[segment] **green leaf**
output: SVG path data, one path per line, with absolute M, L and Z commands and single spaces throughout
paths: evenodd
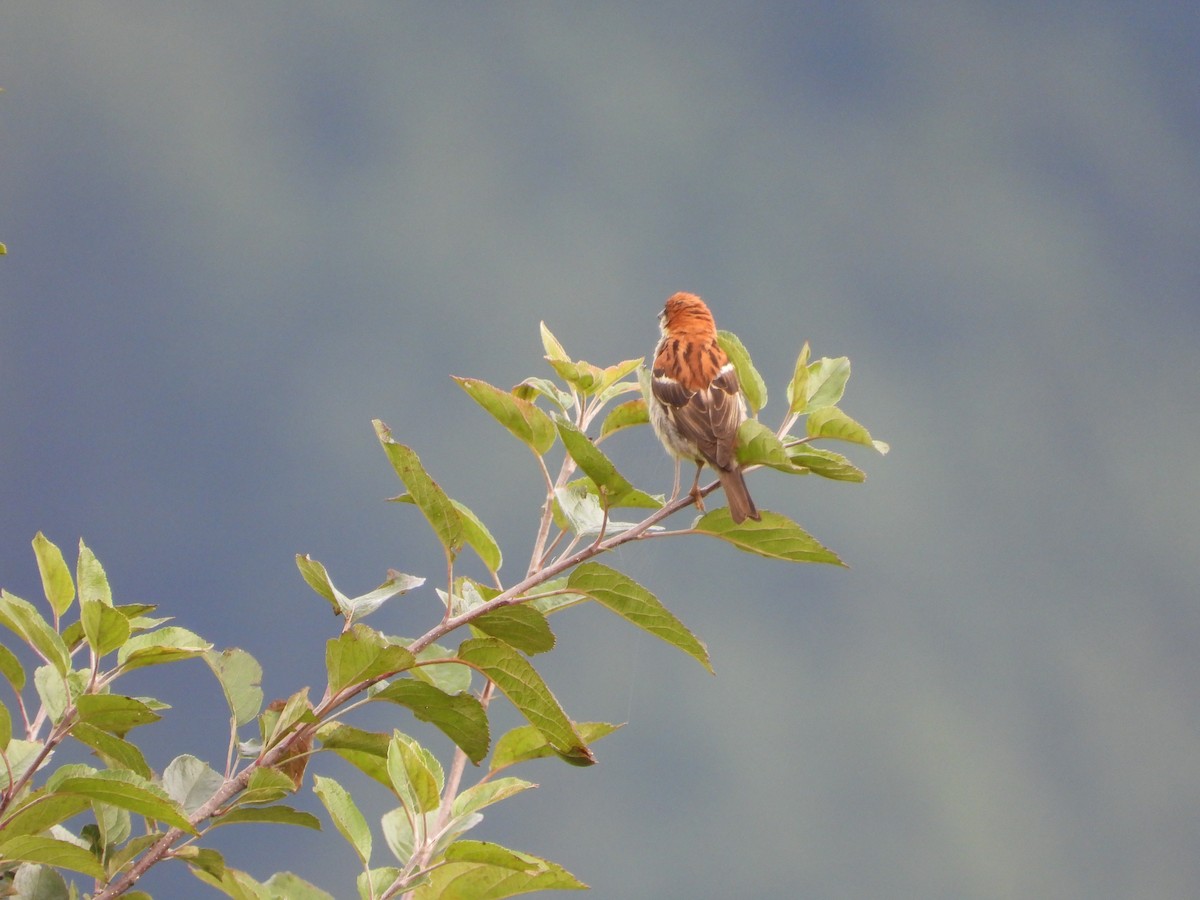
M 200 870 L 218 878 L 223 877 L 226 871 L 226 865 L 223 857 L 218 851 L 193 845 L 181 847 L 172 854 L 174 858 L 180 859 L 186 862 L 191 866 L 193 871 Z
M 624 377 L 644 365 L 644 358 L 636 358 L 627 360 L 604 369 L 599 383 L 596 390 L 597 402 L 602 405 L 606 404 L 616 397 L 626 393 L 638 392 L 639 388 L 637 381 L 623 381 Z
M 99 658 L 121 648 L 130 637 L 130 624 L 128 619 L 118 610 L 94 598 L 81 599 L 81 620 L 84 634 L 89 645 Z
M 261 710 L 263 698 L 261 666 L 251 654 L 237 647 L 218 652 L 211 650 L 204 654 L 204 659 L 218 679 L 235 722 L 239 727 L 253 720 Z
M 95 600 L 112 607 L 111 589 L 104 570 L 97 558 L 81 539 L 79 545 L 76 577 L 80 602 Z
M 519 652 L 505 643 L 494 638 L 478 638 L 465 641 L 460 647 L 458 657 L 479 670 L 495 684 L 526 719 L 544 735 L 550 745 L 565 761 L 579 765 L 594 765 L 595 758 L 538 673 Z
M 107 732 L 122 736 L 132 728 L 158 721 L 162 718 L 144 702 L 135 698 L 112 694 L 83 694 L 76 699 L 76 706 L 80 721 Z
M 234 824 L 282 824 L 321 830 L 320 820 L 311 814 L 283 805 L 275 805 L 266 807 L 241 807 L 223 814 L 213 820 L 213 827 Z
M 734 525 L 727 507 L 721 507 L 702 516 L 692 527 L 695 532 L 712 536 L 728 542 L 739 549 L 769 558 L 795 562 L 815 562 L 845 565 L 838 557 L 786 516 L 770 511 L 761 511 L 762 521 L 747 520 L 740 525 Z
M 6 836 L 41 833 L 81 812 L 89 806 L 87 798 L 72 794 L 62 794 L 40 790 L 29 795 L 22 800 L 20 806 L 9 813 L 7 817 L 0 822 L 0 832 Z
M 318 728 L 317 737 L 321 740 L 323 749 L 331 750 L 371 778 L 390 789 L 391 783 L 386 767 L 387 750 L 390 741 L 388 736 L 374 732 L 370 732 L 340 723 L 328 723 Z
M 469 693 L 449 694 L 428 683 L 410 678 L 400 678 L 373 694 L 373 699 L 389 701 L 409 708 L 418 720 L 434 724 L 461 749 L 473 763 L 478 764 L 486 755 L 490 740 L 489 726 L 486 712 L 478 699 Z
M 26 675 L 24 669 L 16 655 L 5 646 L 0 643 L 0 673 L 9 683 L 14 691 L 18 693 L 25 687 Z
M 70 607 L 75 595 L 75 587 L 69 569 L 59 548 L 45 537 L 40 530 L 33 539 L 33 546 L 45 595 L 57 617 L 61 617 Z
M 80 721 L 73 726 L 70 733 L 72 737 L 94 750 L 109 767 L 130 769 L 143 778 L 149 779 L 153 774 L 142 753 L 137 746 L 95 726 L 86 722 Z
M 578 427 L 563 417 L 557 417 L 556 424 L 567 451 L 580 468 L 595 484 L 599 493 L 609 508 L 625 506 L 656 508 L 662 506 L 661 502 L 637 489 L 618 472 L 615 466 Z
M 38 654 L 44 661 L 53 666 L 62 676 L 71 669 L 70 654 L 66 645 L 58 633 L 49 625 L 32 604 L 0 588 L 0 621 L 24 639 Z
M 133 636 L 119 649 L 118 662 L 122 669 L 127 671 L 146 666 L 165 664 L 201 655 L 210 650 L 212 645 L 191 631 L 177 626 L 168 626 L 157 630 Z
M 348 603 L 348 598 L 335 587 L 323 565 L 306 554 L 297 554 L 295 558 L 297 566 L 306 583 L 316 592 L 330 602 L 335 614 L 343 614 L 347 611 Z
M 375 611 L 387 600 L 403 594 L 424 584 L 426 578 L 406 574 L 389 568 L 387 580 L 373 590 L 349 600 L 351 619 L 361 618 Z
M 713 671 L 705 645 L 649 591 L 624 574 L 599 563 L 587 562 L 574 569 L 568 578 L 567 585 L 570 590 L 589 596 L 613 612 L 653 635 L 682 650 L 696 659 L 709 671 Z
M 540 324 L 540 333 L 545 353 L 546 359 L 550 361 L 562 361 L 571 362 L 570 358 L 561 344 L 550 331 L 543 320 Z
M 244 872 L 228 867 L 208 868 L 204 865 L 215 866 L 216 862 L 209 854 L 198 855 L 197 863 L 188 867 L 191 873 L 200 881 L 236 900 L 275 900 L 279 895 L 273 894 L 263 885 Z
M 445 857 L 448 862 L 476 862 L 522 872 L 537 868 L 537 864 L 544 861 L 526 854 L 511 850 L 495 843 L 472 840 L 463 840 L 457 842 L 447 850 Z
M 412 668 L 417 661 L 406 648 L 389 642 L 379 633 L 362 625 L 353 625 L 350 630 L 327 642 L 326 649 L 326 662 L 331 692 L 336 692 L 347 686 Z
M 617 432 L 626 428 L 649 423 L 648 409 L 644 399 L 639 398 L 625 402 L 611 409 L 606 416 L 602 423 L 599 438 L 602 440 Z
M 12 737 L 12 726 L 11 715 L 7 707 L 2 703 L 0 703 L 0 751 L 2 751 L 8 744 Z
M 167 766 L 162 775 L 162 786 L 168 796 L 182 807 L 188 816 L 192 815 L 220 789 L 224 783 L 224 777 L 201 760 L 189 754 L 183 754 L 172 760 Z
M 434 685 L 448 694 L 456 694 L 470 689 L 472 677 L 472 670 L 456 661 L 452 650 L 432 642 L 416 655 L 416 660 L 422 664 L 413 668 L 410 673 L 415 677 Z M 394 642 L 412 643 L 403 638 L 390 638 Z M 430 663 L 431 660 L 448 660 L 444 663 Z
M 873 440 L 866 428 L 836 407 L 820 408 L 809 415 L 806 421 L 807 434 L 814 438 L 831 438 L 864 445 L 875 449 L 881 454 L 886 454 L 890 448 L 885 442 Z
M 296 554 L 297 565 L 306 581 L 314 590 L 330 602 L 336 615 L 345 615 L 348 622 L 360 619 L 375 611 L 389 599 L 424 584 L 426 579 L 389 570 L 389 579 L 370 592 L 350 599 L 334 585 L 323 565 L 307 555 Z
M 719 330 L 717 334 L 718 344 L 734 365 L 741 390 L 752 417 L 767 404 L 767 386 L 754 366 L 748 352 L 738 337 L 731 332 Z
M 101 803 L 107 803 L 179 828 L 190 834 L 197 834 L 180 807 L 171 800 L 159 787 L 129 771 L 121 770 L 107 770 L 88 775 L 69 776 L 56 783 L 56 789 L 61 793 L 75 793 Z
M 0 857 L 7 861 L 20 861 L 37 863 L 78 872 L 102 880 L 106 878 L 105 870 L 98 859 L 90 852 L 74 844 L 52 838 L 32 835 L 16 835 L 0 842 Z
M 399 732 L 395 732 L 388 746 L 387 769 L 393 790 L 412 815 L 416 816 L 435 810 L 439 807 L 443 776 L 441 766 L 428 750 L 409 737 Z
M 290 872 L 279 872 L 271 876 L 265 884 L 270 896 L 274 898 L 286 898 L 286 900 L 335 900 L 331 895 Z
M 554 522 L 564 530 L 570 530 L 581 536 L 598 534 L 603 527 L 608 535 L 617 534 L 635 526 L 638 522 L 619 520 L 606 515 L 596 492 L 596 485 L 586 476 L 554 490 Z M 664 503 L 664 495 L 654 495 L 646 505 L 656 509 Z M 632 507 L 635 496 L 626 497 L 625 505 Z M 651 526 L 651 531 L 663 531 L 662 526 Z
M 422 813 L 411 817 L 406 807 L 401 806 L 387 811 L 381 818 L 381 829 L 389 850 L 398 861 L 407 864 L 417 850 L 419 842 L 414 825 L 424 838 L 430 824 Z
M 431 872 L 429 882 L 413 892 L 413 900 L 450 900 L 454 898 L 469 898 L 473 900 L 497 900 L 533 891 L 587 889 L 587 885 L 556 864 L 534 856 L 490 845 L 495 851 L 480 849 L 481 842 L 459 841 L 447 848 L 447 863 Z M 473 861 L 472 857 L 485 855 L 488 860 L 504 860 L 506 864 Z M 467 857 L 461 861 L 455 861 L 457 856 Z M 520 869 L 514 861 L 519 861 Z
M 466 543 L 473 549 L 490 572 L 495 573 L 502 567 L 502 557 L 500 547 L 488 529 L 475 513 L 459 501 L 451 500 L 462 521 Z
M 860 483 L 866 480 L 865 473 L 851 463 L 846 457 L 832 451 L 807 444 L 798 444 L 788 448 L 789 456 L 793 463 L 819 476 L 833 480 Z
M 802 474 L 792 462 L 784 445 L 771 429 L 755 419 L 747 419 L 741 423 L 738 432 L 736 453 L 738 461 L 742 466 L 757 465 L 764 465 L 792 474 Z
M 264 729 L 268 732 L 264 735 L 264 745 L 270 748 L 301 723 L 308 724 L 315 721 L 315 717 L 312 713 L 312 705 L 308 697 L 308 688 L 306 687 L 297 691 L 286 700 L 281 709 L 276 711 L 276 704 L 271 704 L 263 718 Z
M 5 754 L 6 764 L 0 764 L 0 790 L 8 790 L 12 784 L 19 782 L 38 761 L 43 749 L 43 743 L 36 741 L 29 741 L 15 738 L 10 740 Z
M 537 786 L 533 783 L 514 777 L 503 777 L 492 780 L 478 783 L 464 790 L 455 797 L 452 804 L 452 814 L 456 816 L 464 816 Z M 538 735 L 538 739 L 546 747 L 544 740 Z M 536 734 L 536 730 L 529 728 Z
M 823 358 L 809 364 L 805 387 L 807 395 L 805 403 L 800 411 L 808 412 L 836 405 L 842 397 L 851 371 L 849 358 L 844 357 L 837 358 Z
M 356 886 L 360 900 L 373 900 L 384 895 L 390 886 L 403 874 L 401 868 L 394 866 L 383 866 L 359 873 L 356 879 Z M 422 877 L 409 882 L 410 886 L 423 883 L 428 880 Z
M 570 393 L 562 390 L 550 379 L 538 377 L 531 377 L 525 379 L 513 388 L 513 395 L 523 400 L 532 401 L 539 395 L 545 397 L 565 412 L 574 407 L 574 399 Z
M 37 668 L 34 673 L 34 683 L 38 696 L 51 720 L 56 723 L 60 722 L 70 702 L 71 686 L 78 692 L 83 686 L 77 673 L 71 672 L 65 678 L 52 666 L 47 664 Z
M 58 871 L 48 866 L 32 863 L 26 863 L 17 868 L 11 885 L 16 897 L 32 900 L 75 900 L 75 896 L 69 888 L 66 881 Z M 137 898 L 128 893 L 122 896 L 131 900 L 147 900 L 147 897 Z M 0 245 L 0 255 L 3 255 L 3 245 Z
M 544 615 L 528 605 L 514 605 L 495 609 L 473 620 L 470 625 L 489 636 L 501 639 L 528 655 L 533 655 L 551 650 L 555 644 L 555 637 Z
M 465 538 L 463 525 L 461 517 L 443 490 L 428 474 L 414 451 L 392 439 L 390 429 L 379 420 L 373 420 L 377 436 L 398 476 L 412 495 L 415 503 L 427 519 L 445 549 L 452 555 L 456 555 L 462 547 Z
M 554 424 L 548 415 L 531 402 L 478 379 L 452 376 L 454 380 L 481 406 L 495 418 L 512 434 L 527 445 L 539 456 L 544 455 L 554 443 L 555 437 Z
M 93 848 L 94 853 L 102 847 L 104 852 L 111 851 L 128 840 L 132 832 L 132 820 L 129 811 L 105 803 L 93 802 L 92 807 L 96 822 L 96 837 Z M 90 826 L 84 826 L 80 836 L 91 838 Z
M 313 789 L 327 810 L 335 826 L 355 851 L 364 866 L 368 865 L 372 848 L 372 838 L 368 824 L 349 793 L 335 779 L 315 774 Z
M 276 768 L 258 767 L 252 773 L 245 791 L 238 795 L 234 801 L 237 805 L 270 803 L 296 792 L 296 786 L 291 776 Z
M 797 360 L 792 378 L 787 388 L 786 395 L 790 414 L 800 414 L 808 403 L 808 370 L 810 351 L 809 343 L 805 341 Z

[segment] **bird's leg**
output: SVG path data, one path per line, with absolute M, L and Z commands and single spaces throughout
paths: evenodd
M 699 511 L 704 512 L 705 506 L 699 488 L 699 482 L 701 473 L 704 463 L 698 461 L 696 473 L 692 487 L 689 493 Z
M 668 503 L 673 501 L 678 497 L 680 488 L 681 466 L 681 461 L 679 457 L 675 457 L 674 462 L 674 483 L 672 492 Z

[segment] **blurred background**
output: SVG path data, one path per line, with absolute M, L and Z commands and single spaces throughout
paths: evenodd
M 119 602 L 150 602 L 221 647 L 242 646 L 264 663 L 267 699 L 323 683 L 323 643 L 339 626 L 294 569 L 293 554 L 310 552 L 348 594 L 372 589 L 390 567 L 440 580 L 442 554 L 416 510 L 383 502 L 401 489 L 369 425 L 379 416 L 501 540 L 509 579 L 524 571 L 540 498 L 533 460 L 448 378 L 467 374 L 505 387 L 547 369 L 536 329 L 543 319 L 574 356 L 605 364 L 651 352 L 660 305 L 675 290 L 697 291 L 750 349 L 772 392 L 762 418 L 777 424 L 798 347 L 854 361 L 844 408 L 894 448 L 888 457 L 840 446 L 870 474 L 864 486 L 751 474 L 758 505 L 791 515 L 849 562 L 849 570 L 764 561 L 703 539 L 632 546 L 605 560 L 643 582 L 708 643 L 717 674 L 596 608 L 555 617 L 560 647 L 540 665 L 572 717 L 630 723 L 595 747 L 600 765 L 579 771 L 548 760 L 521 772 L 542 788 L 494 808 L 474 834 L 559 861 L 604 898 L 1192 897 L 1200 880 L 1200 584 L 1198 499 L 1200 271 L 1200 14 L 1183 4 L 993 3 L 340 4 L 238 8 L 196 4 L 56 4 L 24 0 L 0 16 L 0 352 L 0 585 L 33 601 L 41 595 L 30 539 L 41 529 L 73 558 L 81 536 L 103 561 Z M 215 680 L 200 662 L 150 671 L 125 689 L 156 694 L 176 708 L 139 735 L 156 769 L 185 750 L 222 765 L 226 711 Z M 335 833 L 264 827 L 216 832 L 229 863 L 261 877 L 288 868 L 341 898 L 354 895 L 355 857 Z M 625 473 L 648 491 L 670 490 L 672 465 L 646 428 L 605 444 Z M 438 614 L 432 590 L 420 590 L 371 620 L 392 634 L 422 634 Z M 144 887 L 162 897 L 212 896 L 179 863 L 154 870 Z M 387 806 L 338 759 L 316 764 L 360 791 L 374 821 Z M 409 726 L 380 714 L 358 724 Z

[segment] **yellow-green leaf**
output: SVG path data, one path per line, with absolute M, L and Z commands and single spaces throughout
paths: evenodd
M 562 417 L 557 417 L 556 424 L 567 451 L 579 467 L 595 484 L 602 499 L 609 508 L 627 506 L 654 508 L 661 506 L 661 502 L 637 489 L 617 471 L 615 466 L 602 451 L 597 448 L 590 438 L 573 423 Z
M 315 774 L 313 789 L 329 813 L 336 827 L 355 851 L 364 866 L 369 864 L 372 846 L 372 837 L 368 824 L 349 793 L 335 779 Z
M 453 376 L 454 380 L 475 400 L 517 438 L 524 442 L 540 456 L 545 454 L 554 443 L 555 433 L 553 422 L 547 414 L 531 402 L 478 379 Z
M 81 539 L 79 543 L 79 549 L 76 578 L 80 601 L 91 600 L 97 600 L 111 607 L 112 603 L 111 589 L 104 570 L 99 561 Z
M 594 756 L 538 673 L 519 652 L 507 644 L 494 638 L 477 638 L 465 641 L 460 647 L 457 657 L 479 670 L 494 683 L 525 718 L 541 732 L 551 746 L 565 760 L 576 765 L 592 765 L 595 761 Z
M 123 669 L 130 670 L 141 667 L 169 663 L 201 655 L 211 649 L 212 645 L 191 631 L 177 626 L 168 626 L 157 630 L 133 636 L 119 649 L 118 662 Z
M 97 656 L 101 657 L 122 647 L 129 638 L 131 629 L 128 618 L 115 608 L 93 597 L 81 599 L 81 622 L 87 642 Z
M 307 554 L 297 554 L 295 560 L 302 577 L 311 588 L 330 603 L 335 614 L 344 614 L 348 607 L 348 599 L 336 589 L 323 565 L 318 561 L 313 559 Z
M 536 787 L 533 783 L 514 777 L 502 777 L 487 781 L 479 782 L 460 792 L 454 799 L 452 805 L 452 816 L 459 817 L 471 813 L 529 789 Z M 545 745 L 539 734 L 538 738 Z
M 833 480 L 860 483 L 866 480 L 865 472 L 852 464 L 845 456 L 832 451 L 807 444 L 798 444 L 788 449 L 789 457 L 795 465 L 822 477 Z
M 790 413 L 797 414 L 803 411 L 808 401 L 808 370 L 810 351 L 809 343 L 805 341 L 798 357 L 792 378 L 787 387 L 786 396 Z
M 805 389 L 807 396 L 802 411 L 808 412 L 836 405 L 842 397 L 851 371 L 850 360 L 844 356 L 837 358 L 821 358 L 808 366 Z
M 390 789 L 391 783 L 386 768 L 386 761 L 389 738 L 385 735 L 360 729 L 341 723 L 328 723 L 318 728 L 317 735 L 324 749 L 331 750 L 361 771 L 385 787 Z
M 236 724 L 240 726 L 252 721 L 260 711 L 263 698 L 261 666 L 253 656 L 246 651 L 236 648 L 231 648 L 220 652 L 210 651 L 204 654 L 204 659 L 218 679 Z
M 814 438 L 830 438 L 864 445 L 875 449 L 882 454 L 886 454 L 889 448 L 885 442 L 873 440 L 866 428 L 836 407 L 826 407 L 814 411 L 808 417 L 806 423 L 807 434 Z
M 62 616 L 69 608 L 75 596 L 75 588 L 70 571 L 59 548 L 45 537 L 39 530 L 32 541 L 37 561 L 45 596 L 58 617 Z
M 416 453 L 408 447 L 394 441 L 387 426 L 379 420 L 373 420 L 377 436 L 398 476 L 411 494 L 415 503 L 425 516 L 442 544 L 451 555 L 457 555 L 464 541 L 464 528 L 461 517 L 443 490 L 429 475 L 422 465 Z
M 620 404 L 609 411 L 601 425 L 600 434 L 600 439 L 604 439 L 612 434 L 625 428 L 649 423 L 649 417 L 646 402 L 640 398 Z
M 300 811 L 285 805 L 277 805 L 265 807 L 243 807 L 232 810 L 212 820 L 213 827 L 224 825 L 254 823 L 294 825 L 320 831 L 322 826 L 318 818 L 309 813 Z
M 501 639 L 530 656 L 553 649 L 556 640 L 544 615 L 528 605 L 515 605 L 496 609 L 472 620 L 471 626 L 488 635 Z
M 0 588 L 0 621 L 28 642 L 43 660 L 54 666 L 60 675 L 65 675 L 71 668 L 69 651 L 62 638 L 46 621 L 32 604 Z
M 490 732 L 486 712 L 478 699 L 469 693 L 449 694 L 428 683 L 412 678 L 399 678 L 372 695 L 372 699 L 385 700 L 407 707 L 418 720 L 432 723 L 451 739 L 477 765 L 486 755 L 490 740 Z
M 411 738 L 399 732 L 395 732 L 388 746 L 387 769 L 394 791 L 413 817 L 438 809 L 440 802 L 440 793 L 443 781 L 443 773 L 440 765 L 430 752 Z
M 589 596 L 613 612 L 660 639 L 682 650 L 696 659 L 709 671 L 713 671 L 707 650 L 704 644 L 648 590 L 621 572 L 595 562 L 587 562 L 574 569 L 568 578 L 567 585 L 570 590 Z
M 158 721 L 162 718 L 145 703 L 135 698 L 111 694 L 83 694 L 76 699 L 76 707 L 81 721 L 104 731 L 121 736 L 133 728 Z
M 461 516 L 466 543 L 473 549 L 490 572 L 495 573 L 499 571 L 503 560 L 500 547 L 486 526 L 473 511 L 458 501 L 451 499 L 452 503 Z
M 540 333 L 547 360 L 570 361 L 570 358 L 561 344 L 549 330 L 544 321 L 540 322 Z
M 739 426 L 736 451 L 738 461 L 742 466 L 763 465 L 792 474 L 801 474 L 791 460 L 785 447 L 772 430 L 756 419 L 747 419 Z
M 416 660 L 406 648 L 389 642 L 377 632 L 362 625 L 354 625 L 350 630 L 327 642 L 326 649 L 326 661 L 330 687 L 333 692 L 339 691 L 346 686 L 409 669 L 415 664 Z
M 767 390 L 765 382 L 754 366 L 748 352 L 738 337 L 731 332 L 720 330 L 717 335 L 719 344 L 734 365 L 743 396 L 752 417 L 767 404 Z
M 761 511 L 761 521 L 747 520 L 739 525 L 734 525 L 728 507 L 720 507 L 702 516 L 692 527 L 695 532 L 710 535 L 725 541 L 739 549 L 769 558 L 795 562 L 817 562 L 845 565 L 838 557 L 786 516 L 765 510 Z
M 111 733 L 86 722 L 80 721 L 75 724 L 70 733 L 73 738 L 93 749 L 102 760 L 111 767 L 116 767 L 129 769 L 144 778 L 150 779 L 153 774 L 140 749 L 135 745 Z
M 449 861 L 431 872 L 427 883 L 413 891 L 413 900 L 448 900 L 452 898 L 470 898 L 474 900 L 499 900 L 519 894 L 550 890 L 583 890 L 589 887 L 557 864 L 526 854 L 518 854 L 514 851 L 504 851 L 511 858 L 519 858 L 527 868 L 518 870 L 506 865 L 469 861 Z M 471 849 L 460 851 L 465 856 L 478 852 Z M 455 842 L 447 851 L 448 858 L 452 849 L 462 842 Z
M 55 785 L 57 792 L 78 794 L 97 802 L 106 803 L 163 822 L 192 834 L 197 833 L 178 805 L 167 796 L 163 790 L 145 779 L 125 770 L 106 770 L 87 775 L 68 776 Z
M 36 863 L 78 872 L 103 881 L 107 874 L 100 862 L 92 853 L 74 844 L 52 838 L 32 835 L 16 835 L 0 843 L 0 859 Z

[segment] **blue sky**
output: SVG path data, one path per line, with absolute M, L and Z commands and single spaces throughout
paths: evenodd
M 0 302 L 0 585 L 30 599 L 39 593 L 29 540 L 39 529 L 67 548 L 82 536 L 102 559 L 121 599 L 151 602 L 221 646 L 244 646 L 264 663 L 269 696 L 320 683 L 328 611 L 300 581 L 291 556 L 310 552 L 350 591 L 374 587 L 388 567 L 436 577 L 441 556 L 413 512 L 381 502 L 398 488 L 369 426 L 379 416 L 494 530 L 516 572 L 534 529 L 537 477 L 528 460 L 448 378 L 468 374 L 502 386 L 545 373 L 536 325 L 543 319 L 574 355 L 605 363 L 649 353 L 662 301 L 675 290 L 698 291 L 750 350 L 773 392 L 763 418 L 775 423 L 799 344 L 854 361 L 845 408 L 895 448 L 887 458 L 854 455 L 871 476 L 861 487 L 751 474 L 758 505 L 789 513 L 851 563 L 848 572 L 770 563 L 700 542 L 651 542 L 608 561 L 644 582 L 709 644 L 718 676 L 596 612 L 561 620 L 546 675 L 573 717 L 631 723 L 596 748 L 602 764 L 584 773 L 548 764 L 528 774 L 543 787 L 489 816 L 479 835 L 558 860 L 606 897 L 1183 897 L 1200 877 L 1200 642 L 1195 338 L 1200 297 L 1200 15 L 1171 4 L 632 4 L 410 4 L 239 10 L 129 3 L 101 6 L 10 4 L 0 34 Z M 344 897 L 355 871 L 350 851 L 334 836 L 245 833 L 223 845 L 232 863 L 262 876 L 287 867 Z M 186 750 L 219 762 L 222 698 L 199 666 L 147 685 L 177 707 L 150 739 L 155 766 Z M 623 470 L 649 490 L 669 490 L 672 466 L 646 430 L 610 445 Z M 399 634 L 424 631 L 434 600 L 416 595 L 384 627 Z M 201 893 L 182 868 L 154 875 L 164 896 Z

